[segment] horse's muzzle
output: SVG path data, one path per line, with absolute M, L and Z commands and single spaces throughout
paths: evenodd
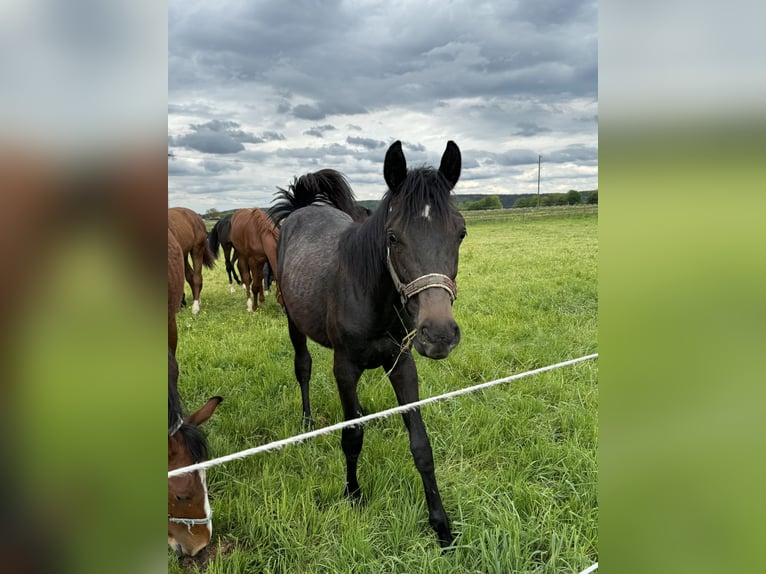
M 458 344 L 460 340 L 460 328 L 454 320 L 450 320 L 443 323 L 437 324 L 430 321 L 425 321 L 419 327 L 414 342 L 415 349 L 422 355 L 432 359 L 442 359 L 447 357 L 450 353 Z

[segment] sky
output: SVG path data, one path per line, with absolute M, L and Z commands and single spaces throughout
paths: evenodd
M 199 211 L 269 206 L 277 187 L 285 187 L 298 175 L 328 167 L 344 172 L 359 199 L 380 199 L 386 190 L 382 172 L 387 146 L 400 139 L 409 166 L 438 165 L 448 140 L 454 140 L 462 151 L 463 170 L 454 194 L 537 193 L 538 159 L 541 155 L 540 193 L 561 193 L 598 188 L 598 16 L 596 0 L 444 0 L 438 1 L 318 0 L 168 0 L 168 154 L 168 204 Z

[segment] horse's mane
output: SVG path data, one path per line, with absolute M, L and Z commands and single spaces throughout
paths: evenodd
M 328 169 L 323 169 L 316 172 L 306 174 L 294 179 L 287 189 L 279 188 L 275 196 L 274 204 L 268 211 L 268 217 L 276 224 L 298 209 L 316 203 L 323 203 L 331 205 L 353 217 L 356 213 L 357 205 L 354 194 L 345 176 L 336 170 Z
M 398 214 L 406 226 L 422 213 L 426 205 L 430 206 L 430 215 L 436 222 L 443 221 L 453 208 L 451 202 L 451 186 L 444 176 L 435 168 L 427 166 L 409 169 L 406 177 L 394 194 L 389 188 L 372 214 L 364 223 L 352 227 L 341 239 L 339 256 L 347 268 L 354 269 L 360 280 L 362 290 L 374 290 L 379 286 L 380 276 L 387 273 L 385 256 L 386 250 L 386 233 L 385 226 L 391 204 L 395 196 L 400 199 Z
M 270 217 L 260 209 L 256 208 L 251 210 L 251 214 L 256 224 L 261 231 L 268 231 L 277 240 L 279 236 L 279 229 Z

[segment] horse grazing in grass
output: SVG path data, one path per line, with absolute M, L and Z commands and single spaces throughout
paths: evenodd
M 238 254 L 237 262 L 242 282 L 247 298 L 247 310 L 252 311 L 257 309 L 258 297 L 259 293 L 263 303 L 263 269 L 264 263 L 268 262 L 273 274 L 277 267 L 277 243 L 279 236 L 279 228 L 259 209 L 239 209 L 232 214 L 230 239 Z
M 208 245 L 206 227 L 201 217 L 192 210 L 181 207 L 168 208 L 168 226 L 183 250 L 184 256 L 185 277 L 191 288 L 193 301 L 192 308 L 192 314 L 198 314 L 200 307 L 200 294 L 203 282 L 202 265 L 212 269 L 215 264 L 215 256 Z
M 213 253 L 217 258 L 220 245 L 223 251 L 225 262 L 225 266 L 231 293 L 234 293 L 233 281 L 241 285 L 241 281 L 234 266 L 238 256 L 236 250 L 230 240 L 231 226 L 231 221 L 232 215 L 228 215 L 218 221 L 208 234 L 208 242 Z
M 419 354 L 435 359 L 444 359 L 460 341 L 460 331 L 451 311 L 456 295 L 459 247 L 466 232 L 464 219 L 452 205 L 450 195 L 461 174 L 461 154 L 455 142 L 448 142 L 438 170 L 427 166 L 408 170 L 399 140 L 387 150 L 383 170 L 388 189 L 376 210 L 362 223 L 355 223 L 350 215 L 357 210 L 353 194 L 342 174 L 328 169 L 298 177 L 287 190 L 280 190 L 269 213 L 274 221 L 282 221 L 278 252 L 278 278 L 288 321 L 290 338 L 295 350 L 294 367 L 302 396 L 304 420 L 310 425 L 309 383 L 312 360 L 307 348 L 307 337 L 334 350 L 334 372 L 346 421 L 363 415 L 356 391 L 363 370 L 384 367 L 401 406 L 418 400 L 418 376 L 411 350 L 412 343 Z M 431 524 L 443 548 L 454 540 L 436 483 L 431 446 L 418 408 L 403 414 L 414 462 L 422 478 Z M 363 427 L 343 428 L 341 445 L 347 461 L 346 492 L 353 500 L 361 498 L 357 477 L 357 463 L 363 444 Z
M 194 556 L 209 543 L 212 533 L 212 514 L 207 493 L 205 470 L 180 475 L 168 479 L 168 543 L 180 557 L 185 555 Z M 210 398 L 203 407 L 192 414 L 184 417 L 180 398 L 177 387 L 178 367 L 174 354 L 168 348 L 168 471 L 206 460 L 208 456 L 207 440 L 198 427 L 211 417 L 222 398 L 218 396 Z

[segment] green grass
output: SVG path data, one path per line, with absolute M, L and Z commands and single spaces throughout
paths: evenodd
M 168 551 L 168 571 L 324 573 L 432 572 L 437 573 L 578 572 L 598 559 L 597 507 L 597 361 L 592 360 L 422 408 L 431 441 L 442 498 L 457 538 L 455 549 L 443 555 L 429 526 L 422 485 L 410 455 L 407 435 L 400 416 L 368 423 L 358 472 L 365 503 L 355 508 L 343 497 L 345 467 L 339 432 L 208 470 L 208 482 L 214 515 L 213 542 L 203 562 L 179 561 Z M 423 398 L 597 351 L 597 212 L 595 207 L 467 213 L 468 235 L 462 248 L 454 313 L 462 331 L 462 343 L 444 361 L 432 361 L 416 355 Z M 271 292 L 264 307 L 248 315 L 242 290 L 230 295 L 222 258 L 217 269 L 205 271 L 201 313 L 194 317 L 187 307 L 178 314 L 180 389 L 188 409 L 195 409 L 210 396 L 221 395 L 225 399 L 205 428 L 214 457 L 301 433 L 301 395 L 293 374 L 293 355 L 284 317 Z M 330 351 L 310 342 L 314 362 L 311 384 L 312 410 L 318 427 L 343 420 L 332 371 Z M 381 370 L 366 372 L 360 383 L 360 400 L 368 413 L 396 406 L 393 390 Z

